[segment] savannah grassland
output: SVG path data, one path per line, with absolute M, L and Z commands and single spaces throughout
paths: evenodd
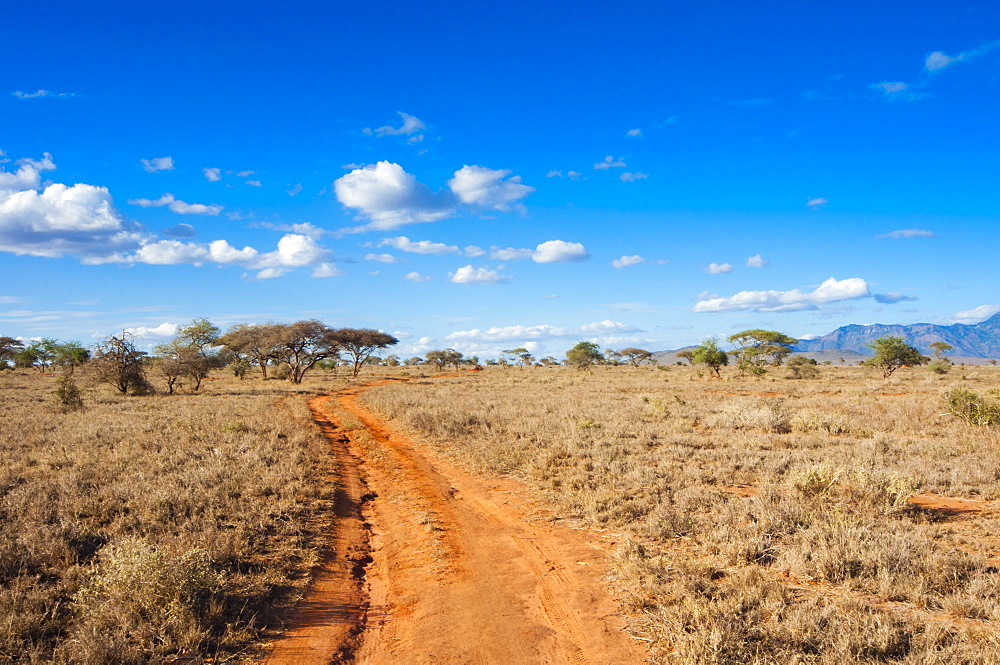
M 431 379 L 431 368 L 367 368 L 358 382 L 390 373 L 413 380 L 370 388 L 359 399 L 397 428 L 486 476 L 511 474 L 532 485 L 565 521 L 623 534 L 610 586 L 621 600 L 635 638 L 645 640 L 658 663 L 1000 663 L 1000 532 L 993 507 L 1000 498 L 1000 428 L 975 427 L 948 413 L 942 396 L 955 387 L 986 395 L 1000 388 L 1000 367 L 956 367 L 943 377 L 924 368 L 899 370 L 889 381 L 858 367 L 820 367 L 819 378 L 790 380 L 779 367 L 760 380 L 739 378 L 733 369 L 716 381 L 688 367 L 494 368 Z M 239 380 L 219 371 L 196 393 L 129 398 L 83 379 L 85 410 L 63 412 L 53 395 L 56 377 L 22 373 L 0 373 L 0 452 L 0 663 L 160 663 L 184 647 L 236 663 L 258 662 L 287 608 L 302 594 L 322 543 L 334 495 L 329 447 L 307 412 L 307 397 L 335 392 L 353 380 L 317 371 L 298 386 L 281 381 Z M 907 500 L 916 493 L 973 499 L 965 512 L 917 507 Z
M 1000 528 L 991 504 L 1000 498 L 1000 430 L 973 426 L 947 413 L 943 395 L 955 387 L 986 395 L 1000 387 L 1000 369 L 958 366 L 942 377 L 925 368 L 900 370 L 887 381 L 860 367 L 820 367 L 819 378 L 792 380 L 775 368 L 762 380 L 738 378 L 733 370 L 722 380 L 711 380 L 686 367 L 598 367 L 586 373 L 572 368 L 493 368 L 456 377 L 379 386 L 362 394 L 361 400 L 397 428 L 427 439 L 442 452 L 485 474 L 514 474 L 537 488 L 564 518 L 626 534 L 611 583 L 624 602 L 636 638 L 647 640 L 657 663 L 998 663 L 1000 654 Z M 915 494 L 973 499 L 959 511 L 917 507 L 908 500 Z
M 57 377 L 5 371 L 0 380 L 0 663 L 161 663 L 184 648 L 232 662 L 260 662 L 261 644 L 279 624 L 282 613 L 303 591 L 322 539 L 334 490 L 329 480 L 329 446 L 313 423 L 306 404 L 307 395 L 330 392 L 343 385 L 340 379 L 318 375 L 305 388 L 282 381 L 237 380 L 220 372 L 197 393 L 126 398 L 110 388 L 76 377 L 84 391 L 85 410 L 64 412 L 53 395 Z

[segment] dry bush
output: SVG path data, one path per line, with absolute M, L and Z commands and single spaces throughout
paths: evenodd
M 83 386 L 87 410 L 64 412 L 52 395 L 54 378 L 14 374 L 4 379 L 0 392 L 4 406 L 0 431 L 0 516 L 5 526 L 0 535 L 0 663 L 157 663 L 182 648 L 238 662 L 254 662 L 260 654 L 259 638 L 279 626 L 283 615 L 307 582 L 333 491 L 328 474 L 328 450 L 309 413 L 301 387 L 275 381 L 209 380 L 202 395 L 127 397 L 101 385 Z M 318 375 L 312 382 L 313 391 L 334 388 Z
M 725 381 L 704 381 L 686 367 L 660 371 L 597 367 L 589 374 L 558 367 L 512 372 L 491 369 L 474 375 L 377 387 L 360 398 L 399 427 L 424 437 L 442 452 L 485 473 L 513 474 L 537 486 L 561 515 L 626 531 L 631 539 L 620 555 L 614 584 L 637 617 L 634 629 L 651 643 L 658 663 L 1000 663 L 998 595 L 1000 576 L 987 560 L 997 523 L 991 513 L 953 527 L 946 516 L 915 508 L 907 500 L 916 491 L 990 499 L 1000 498 L 1000 432 L 995 428 L 972 428 L 941 413 L 942 378 L 927 369 L 902 371 L 886 382 L 854 367 L 825 367 L 818 380 L 741 380 L 731 371 Z M 1000 384 L 1000 371 L 986 367 L 964 367 L 948 376 L 946 385 L 986 392 Z

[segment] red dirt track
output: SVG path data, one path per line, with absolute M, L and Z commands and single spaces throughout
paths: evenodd
M 265 665 L 306 665 L 349 662 L 377 665 L 418 664 L 644 663 L 648 656 L 641 643 L 627 637 L 603 579 L 613 541 L 608 534 L 556 525 L 521 484 L 511 479 L 482 480 L 391 429 L 357 402 L 356 395 L 375 383 L 311 400 L 313 414 L 332 444 L 340 478 L 330 551 L 285 635 L 274 645 Z M 333 399 L 362 423 L 368 437 L 339 429 L 328 405 Z

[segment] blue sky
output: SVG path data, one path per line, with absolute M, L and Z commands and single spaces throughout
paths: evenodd
M 168 339 L 177 326 L 203 315 L 219 325 L 318 318 L 334 326 L 375 327 L 398 335 L 401 355 L 449 346 L 483 356 L 526 344 L 540 355 L 560 355 L 582 338 L 610 347 L 674 348 L 760 326 L 797 336 L 820 335 L 846 323 L 976 322 L 1000 310 L 996 263 L 1000 205 L 1000 7 L 991 2 L 798 2 L 769 3 L 521 3 L 344 3 L 178 2 L 165 6 L 128 2 L 22 4 L 5 10 L 0 33 L 9 55 L 0 80 L 0 335 L 83 340 L 133 328 L 148 346 Z

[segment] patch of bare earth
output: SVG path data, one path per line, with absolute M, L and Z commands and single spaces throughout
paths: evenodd
M 343 492 L 334 522 L 332 549 L 285 637 L 274 645 L 266 665 L 352 662 L 374 664 L 423 663 L 642 663 L 648 658 L 643 643 L 630 639 L 622 630 L 617 606 L 607 593 L 604 579 L 614 538 L 606 533 L 559 525 L 519 482 L 508 479 L 486 481 L 465 471 L 416 442 L 391 430 L 356 401 L 362 386 L 312 401 L 312 408 L 338 456 Z

